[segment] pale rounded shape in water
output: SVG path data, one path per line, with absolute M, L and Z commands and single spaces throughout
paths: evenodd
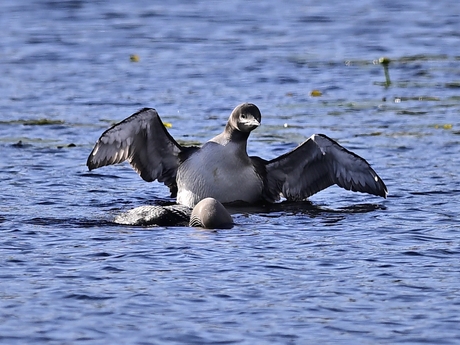
M 231 228 L 233 225 L 233 220 L 230 214 L 222 204 L 217 200 L 213 198 L 205 198 L 198 203 L 194 208 L 191 216 L 189 225 L 192 226 L 201 227 L 211 229 L 222 229 Z

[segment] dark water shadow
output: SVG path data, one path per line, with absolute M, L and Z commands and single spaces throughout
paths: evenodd
M 334 209 L 323 206 L 316 205 L 309 201 L 294 202 L 290 201 L 285 201 L 280 203 L 264 205 L 226 205 L 227 210 L 234 216 L 241 215 L 253 215 L 271 218 L 285 217 L 303 215 L 311 218 L 322 217 L 331 217 L 335 219 L 338 215 L 356 214 L 372 212 L 379 210 L 384 210 L 387 208 L 380 204 L 366 203 L 353 205 Z M 107 219 L 95 218 L 70 218 L 48 217 L 35 217 L 29 219 L 23 220 L 22 223 L 31 225 L 40 226 L 66 228 L 82 228 L 119 227 L 125 227 L 126 225 L 119 224 L 114 222 L 113 217 Z M 172 201 L 167 199 L 158 199 L 153 204 L 161 206 L 170 206 L 176 204 Z M 177 226 L 181 227 L 184 225 L 178 224 Z M 151 224 L 149 227 L 155 226 Z
M 298 202 L 290 201 L 284 201 L 279 203 L 264 205 L 232 205 L 226 206 L 230 213 L 235 214 L 241 213 L 262 214 L 278 213 L 294 215 L 301 214 L 313 217 L 327 213 L 340 214 L 348 214 L 372 212 L 378 210 L 383 210 L 387 208 L 381 204 L 369 203 L 365 203 L 342 207 L 335 209 L 315 204 L 307 200 Z

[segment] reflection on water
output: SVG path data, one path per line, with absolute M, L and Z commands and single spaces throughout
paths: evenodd
M 1 228 L 0 338 L 9 344 L 40 343 L 155 343 L 237 344 L 308 343 L 321 339 L 326 343 L 455 343 L 458 338 L 458 262 L 459 120 L 458 2 L 406 1 L 304 2 L 190 2 L 177 0 L 169 3 L 76 1 L 1 2 L 0 78 L 0 144 Z M 270 159 L 288 151 L 314 133 L 324 133 L 368 160 L 387 184 L 391 195 L 385 200 L 332 187 L 312 197 L 310 202 L 277 204 L 266 208 L 231 209 L 237 224 L 232 230 L 208 231 L 184 227 L 150 228 L 120 226 L 113 223 L 114 215 L 140 205 L 171 203 L 167 188 L 157 183 L 144 183 L 127 164 L 88 172 L 85 163 L 92 146 L 103 130 L 145 106 L 154 107 L 171 126 L 170 133 L 183 143 L 202 143 L 220 132 L 234 106 L 245 101 L 256 103 L 263 113 L 262 126 L 254 131 L 248 144 L 248 153 Z

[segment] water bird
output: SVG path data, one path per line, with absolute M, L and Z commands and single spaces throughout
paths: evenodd
M 305 200 L 312 195 L 334 184 L 348 190 L 367 193 L 386 198 L 388 191 L 383 181 L 364 159 L 343 147 L 335 141 L 323 134 L 315 134 L 291 151 L 271 160 L 247 155 L 247 143 L 250 133 L 261 125 L 261 113 L 258 107 L 251 103 L 242 103 L 233 110 L 223 131 L 200 147 L 194 146 L 185 146 L 178 144 L 166 129 L 156 110 L 152 108 L 144 108 L 106 130 L 97 141 L 87 160 L 87 167 L 91 170 L 104 166 L 128 161 L 137 173 L 147 182 L 158 180 L 168 186 L 172 197 L 176 197 L 177 203 L 192 208 L 205 198 L 210 197 L 224 204 L 239 202 L 254 204 L 273 203 L 283 197 L 291 201 Z
M 148 205 L 140 206 L 117 215 L 114 220 L 115 223 L 125 225 L 150 226 L 154 225 L 159 226 L 182 226 L 199 227 L 207 229 L 228 229 L 234 226 L 233 220 L 230 214 L 227 210 L 220 202 L 213 198 L 206 198 L 202 200 L 192 209 L 186 206 L 177 204 L 164 206 L 154 205 Z
M 233 225 L 233 220 L 230 214 L 222 204 L 217 200 L 213 198 L 208 197 L 203 199 L 194 207 L 190 217 L 189 226 L 194 227 L 200 227 L 210 229 L 220 229 L 231 228 Z

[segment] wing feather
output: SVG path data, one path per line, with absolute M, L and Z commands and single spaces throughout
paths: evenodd
M 175 187 L 177 168 L 179 164 L 179 155 L 182 151 L 182 147 L 177 143 L 167 131 L 155 109 L 149 108 L 144 108 L 126 119 L 116 124 L 104 132 L 98 140 L 88 158 L 87 165 L 90 170 L 109 165 L 120 163 L 127 160 L 138 174 L 146 181 L 150 182 L 156 180 L 163 182 L 171 189 Z
M 312 136 L 292 151 L 270 161 L 266 165 L 266 192 L 268 200 L 276 200 L 280 193 L 290 200 L 303 200 L 316 193 L 334 184 L 348 190 L 363 192 L 386 198 L 388 191 L 383 181 L 364 159 L 346 149 L 333 140 L 324 135 L 317 134 Z

